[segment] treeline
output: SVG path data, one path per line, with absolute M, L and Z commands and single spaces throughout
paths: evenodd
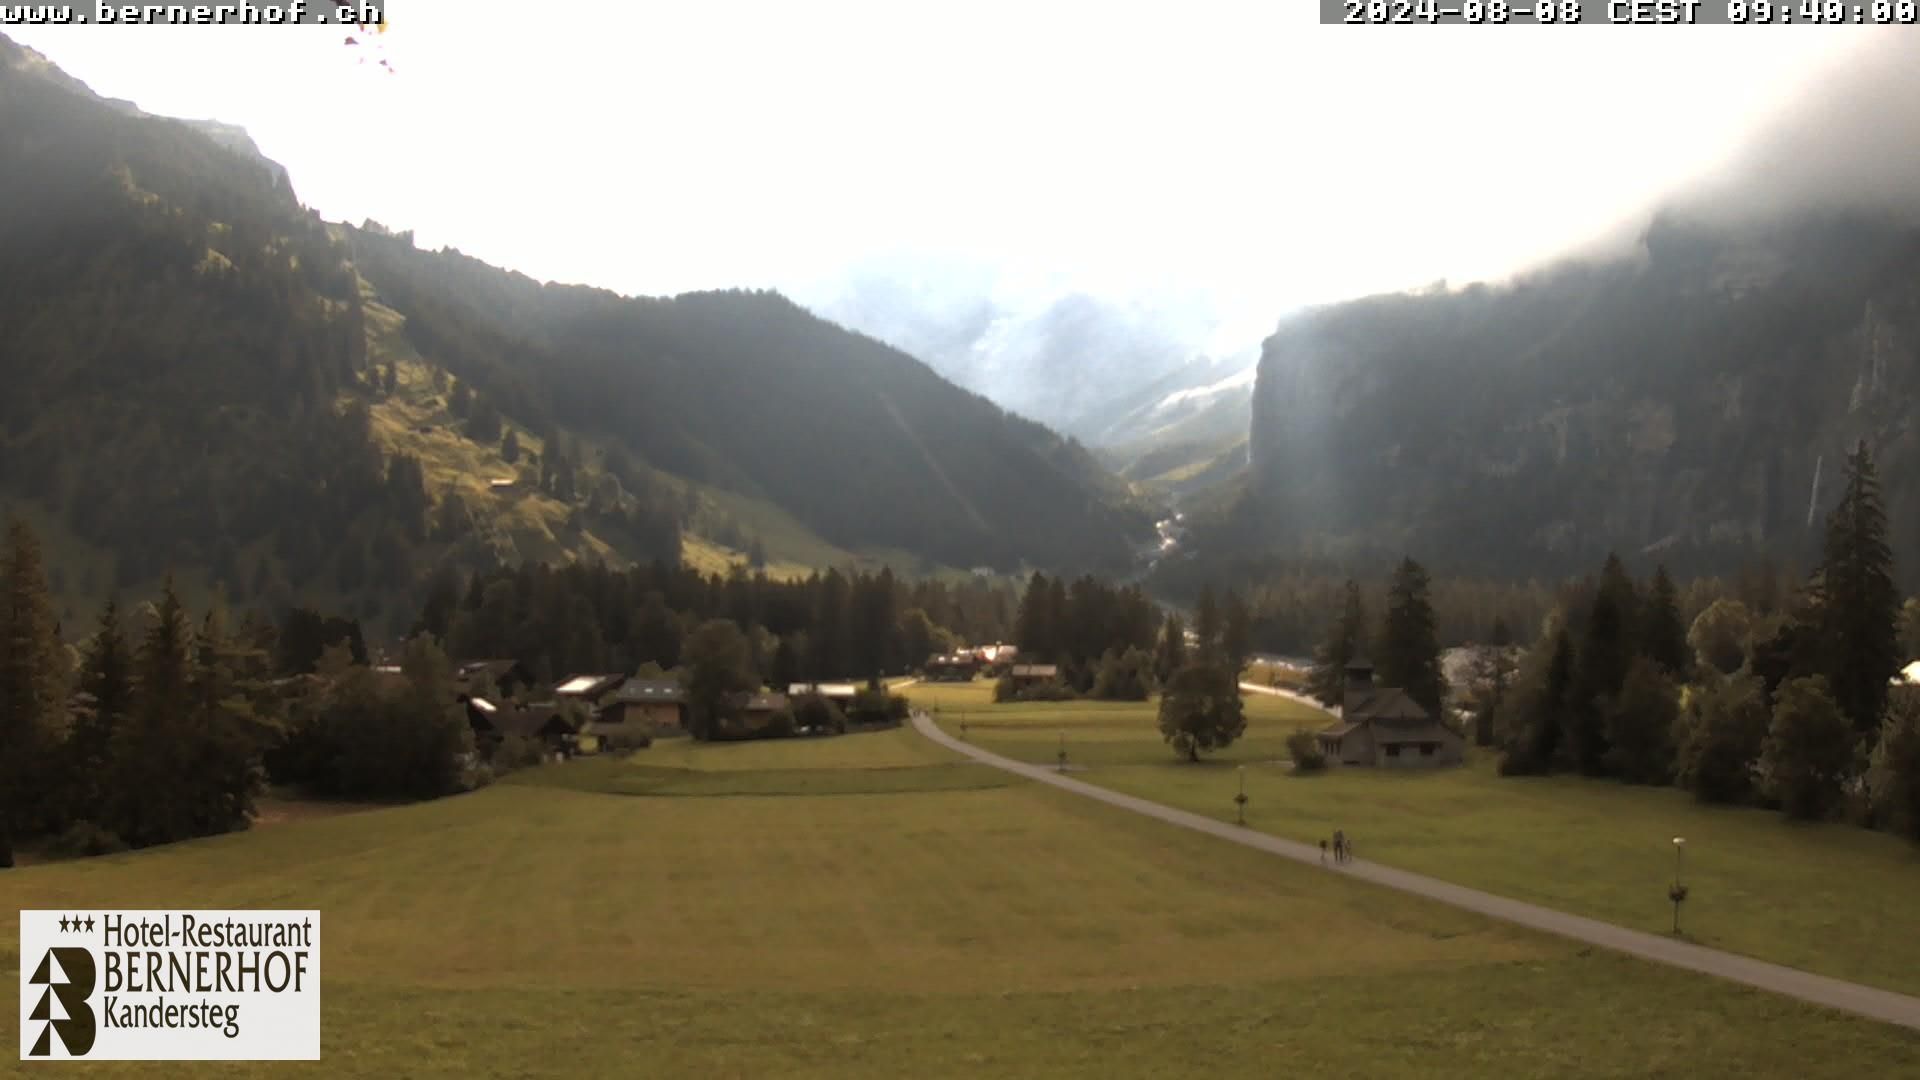
M 256 799 L 270 781 L 318 794 L 383 798 L 430 797 L 473 786 L 491 775 L 473 758 L 470 730 L 456 705 L 449 661 L 429 638 L 408 642 L 397 675 L 368 668 L 357 624 L 296 610 L 280 629 L 252 615 L 232 626 L 222 603 L 193 619 L 168 580 L 159 597 L 130 618 L 110 600 L 78 649 L 62 644 L 39 541 L 26 525 L 15 522 L 0 553 L 0 866 L 11 866 L 18 839 L 42 841 L 56 852 L 87 855 L 244 829 L 254 816 Z
M 445 641 L 453 654 L 464 658 L 511 657 L 528 665 L 537 681 L 546 682 L 574 672 L 629 672 L 649 662 L 668 670 L 680 665 L 686 641 L 701 624 L 713 619 L 728 619 L 745 634 L 751 668 L 777 689 L 794 682 L 865 678 L 905 672 L 957 644 L 996 643 L 1009 634 L 1014 600 L 1011 590 L 975 579 L 956 584 L 933 580 L 904 584 L 887 568 L 876 572 L 831 570 L 786 582 L 738 566 L 724 576 L 657 562 L 628 571 L 576 565 L 559 569 L 537 564 L 473 574 L 463 585 L 449 575 L 434 582 L 415 628 Z
M 1072 581 L 1035 572 L 1030 577 L 1019 604 L 1014 633 L 1022 664 L 1055 665 L 1060 670 L 1055 681 L 1019 688 L 1005 679 L 995 691 L 1000 700 L 1089 696 L 1108 699 L 1144 700 L 1169 683 L 1180 670 L 1197 663 L 1218 669 L 1236 680 L 1251 650 L 1250 621 L 1246 603 L 1231 590 L 1219 601 L 1210 585 L 1203 587 L 1195 609 L 1195 647 L 1189 650 L 1186 625 L 1176 612 L 1164 616 L 1140 586 L 1115 587 L 1087 575 Z
M 1251 611 L 1251 637 L 1256 651 L 1306 656 L 1322 641 L 1327 627 L 1345 614 L 1349 582 L 1357 580 L 1363 605 L 1371 612 L 1386 609 L 1388 567 L 1375 577 L 1332 562 L 1285 558 L 1216 559 L 1203 556 L 1157 570 L 1151 582 L 1161 594 L 1186 600 L 1196 596 L 1204 580 L 1227 581 L 1244 593 Z M 1563 581 L 1503 581 L 1430 574 L 1430 593 L 1435 614 L 1437 639 L 1443 648 L 1488 643 L 1500 625 L 1529 639 L 1560 604 Z M 1795 580 L 1792 570 L 1760 557 L 1724 577 L 1702 577 L 1678 583 L 1677 601 L 1683 617 L 1690 620 L 1720 598 L 1737 598 L 1753 610 L 1774 610 L 1792 593 Z
M 1758 614 L 1738 599 L 1722 599 L 1700 614 L 1685 631 L 1671 583 L 1661 573 L 1642 588 L 1611 557 L 1597 578 L 1571 588 L 1494 708 L 1494 732 L 1506 774 L 1571 771 L 1647 784 L 1678 784 L 1705 801 L 1760 804 L 1802 819 L 1844 818 L 1864 825 L 1894 828 L 1920 840 L 1920 690 L 1892 684 L 1903 663 L 1900 601 L 1876 472 L 1864 442 L 1848 457 L 1843 498 L 1828 517 L 1820 565 L 1776 610 Z
M 1428 574 L 1418 562 L 1405 557 L 1388 582 L 1383 616 L 1377 625 L 1369 622 L 1361 587 L 1351 579 L 1344 584 L 1342 611 L 1317 649 L 1308 682 L 1308 691 L 1325 705 L 1339 705 L 1344 697 L 1350 664 L 1363 659 L 1372 665 L 1378 686 L 1399 688 L 1436 716 L 1442 716 L 1446 686 L 1440 663 L 1436 613 Z M 1498 621 L 1491 633 L 1496 640 L 1504 633 Z

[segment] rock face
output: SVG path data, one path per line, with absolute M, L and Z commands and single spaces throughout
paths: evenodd
M 1920 231 L 1857 218 L 1825 216 L 1726 230 L 1656 219 L 1637 259 L 1558 266 L 1509 286 L 1375 297 L 1307 312 L 1284 323 L 1265 344 L 1253 405 L 1249 497 L 1239 542 L 1264 549 L 1381 558 L 1407 551 L 1449 568 L 1507 576 L 1589 569 L 1609 550 L 1663 560 L 1678 571 L 1711 572 L 1761 553 L 1804 562 L 1817 543 L 1820 520 L 1839 493 L 1834 466 L 1856 439 L 1875 448 L 1899 550 L 1920 541 L 1920 490 L 1911 408 L 1920 392 Z

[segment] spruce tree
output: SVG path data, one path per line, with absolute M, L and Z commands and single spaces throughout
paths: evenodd
M 104 816 L 113 739 L 132 707 L 133 691 L 132 657 L 116 601 L 110 598 L 99 616 L 97 629 L 83 651 L 78 687 L 92 699 L 87 709 L 79 714 L 67 745 L 69 788 L 72 817 L 99 824 Z
M 1342 613 L 1328 630 L 1326 637 L 1316 651 L 1308 682 L 1309 693 L 1323 704 L 1331 706 L 1339 705 L 1344 698 L 1347 665 L 1364 650 L 1365 614 L 1363 601 L 1358 584 L 1349 578 L 1344 585 L 1345 599 Z
M 63 725 L 66 699 L 66 667 L 38 538 L 22 520 L 10 524 L 4 552 L 0 552 L 0 868 L 12 866 L 14 838 L 53 825 L 47 810 L 54 792 L 49 790 L 53 749 Z
M 1245 668 L 1252 649 L 1251 613 L 1245 600 L 1235 590 L 1228 590 L 1225 597 L 1222 638 L 1222 655 L 1227 666 L 1235 675 L 1236 679 Z
M 1218 665 L 1221 661 L 1221 651 L 1223 642 L 1224 622 L 1212 585 L 1208 584 L 1202 587 L 1195 613 L 1194 628 L 1196 639 L 1196 663 Z
M 1761 755 L 1761 772 L 1767 777 L 1768 793 L 1791 818 L 1817 821 L 1828 816 L 1839 804 L 1845 779 L 1854 757 L 1848 721 L 1830 694 L 1822 676 L 1793 679 L 1781 686 Z
M 113 740 L 110 828 L 135 847 L 168 842 L 193 835 L 194 798 L 180 780 L 190 774 L 194 764 L 186 720 L 192 713 L 192 634 L 170 574 L 136 653 L 134 705 L 127 720 Z
M 1633 582 L 1616 555 L 1608 555 L 1578 642 L 1574 680 L 1567 705 L 1570 722 L 1571 747 L 1576 765 L 1583 774 L 1594 776 L 1606 774 L 1609 745 L 1606 716 L 1623 684 L 1636 650 L 1635 622 L 1638 605 Z
M 1441 713 L 1445 687 L 1440 662 L 1436 619 L 1430 598 L 1428 574 L 1416 561 L 1406 557 L 1396 570 L 1389 587 L 1388 606 L 1374 659 L 1380 684 L 1399 688 L 1436 717 Z
M 1154 670 L 1158 682 L 1164 686 L 1174 674 L 1186 666 L 1187 660 L 1184 623 L 1177 614 L 1170 612 L 1167 616 L 1156 644 Z
M 1642 654 L 1659 666 L 1671 678 L 1683 678 L 1689 670 L 1689 652 L 1686 629 L 1680 614 L 1676 589 L 1664 566 L 1657 568 L 1641 615 L 1640 646 Z
M 1818 621 L 1820 665 L 1836 703 L 1858 733 L 1871 733 L 1879 728 L 1890 680 L 1901 667 L 1898 645 L 1899 595 L 1894 583 L 1892 554 L 1887 537 L 1888 526 L 1875 469 L 1864 440 L 1847 459 L 1846 482 L 1840 502 L 1829 516 L 1820 571 L 1821 592 Z

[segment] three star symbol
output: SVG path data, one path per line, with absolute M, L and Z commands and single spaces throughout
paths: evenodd
M 85 931 L 90 932 L 94 929 L 94 921 L 90 916 L 83 920 L 76 915 L 70 918 L 63 916 L 60 921 L 60 931 L 65 932 L 78 932 L 84 927 Z

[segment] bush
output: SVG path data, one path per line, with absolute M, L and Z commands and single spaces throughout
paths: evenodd
M 497 774 L 516 769 L 538 765 L 546 760 L 546 748 L 540 741 L 522 736 L 510 735 L 501 739 L 494 748 L 489 761 Z
M 910 711 L 909 703 L 904 696 L 888 693 L 884 690 L 863 689 L 856 693 L 853 703 L 847 712 L 847 719 L 853 723 L 865 726 L 891 726 L 904 722 Z
M 796 725 L 803 730 L 841 734 L 847 730 L 847 717 L 838 706 L 826 698 L 816 695 L 807 695 L 798 699 L 795 708 Z
M 90 821 L 81 820 L 75 822 L 49 842 L 47 849 L 51 854 L 68 857 L 86 857 L 110 854 L 127 850 L 127 844 L 115 833 Z
M 1328 760 L 1320 742 L 1314 733 L 1304 730 L 1297 730 L 1286 739 L 1287 749 L 1295 767 L 1295 771 L 1300 773 L 1321 771 L 1327 767 Z
M 1092 698 L 1104 700 L 1147 701 L 1153 689 L 1154 680 L 1151 657 L 1143 650 L 1136 647 L 1121 653 L 1110 650 L 1103 655 L 1091 692 Z
M 1009 675 L 1002 675 L 995 684 L 993 699 L 996 703 L 1004 703 L 1016 700 L 1015 684 Z
M 755 737 L 762 739 L 792 738 L 797 730 L 794 712 L 790 709 L 782 709 L 771 716 L 766 724 L 755 733 Z

